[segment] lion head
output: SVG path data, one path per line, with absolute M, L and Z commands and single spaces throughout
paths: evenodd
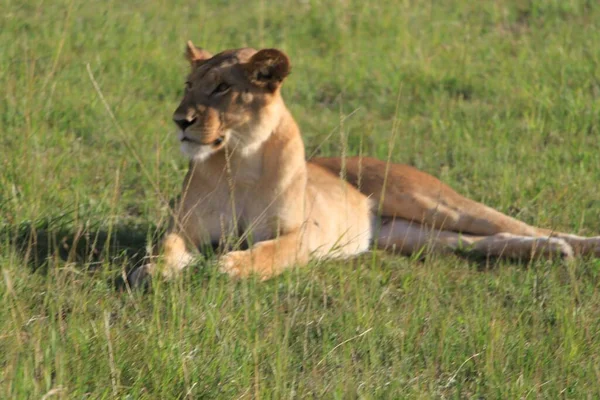
M 211 155 L 226 150 L 248 154 L 259 148 L 275 129 L 285 108 L 280 93 L 281 84 L 290 72 L 289 58 L 281 51 L 274 49 L 264 49 L 259 51 L 249 48 L 229 50 L 214 55 L 187 42 L 186 56 L 191 65 L 191 70 L 185 83 L 185 93 L 173 116 L 173 120 L 178 126 L 182 152 L 193 160 L 203 161 Z

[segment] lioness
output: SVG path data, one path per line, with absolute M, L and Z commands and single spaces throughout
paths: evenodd
M 312 258 L 353 256 L 367 250 L 371 244 L 407 254 L 419 251 L 426 246 L 438 251 L 469 250 L 486 255 L 529 258 L 558 256 L 570 258 L 578 254 L 600 255 L 600 236 L 589 238 L 533 227 L 460 195 L 434 177 L 406 165 L 390 164 L 371 158 L 316 158 L 307 162 L 300 130 L 280 94 L 281 84 L 290 72 L 290 60 L 284 53 L 275 49 L 256 50 L 249 48 L 224 51 L 214 56 L 188 42 L 186 53 L 191 66 L 182 101 L 174 113 L 182 152 L 190 158 L 190 165 L 171 227 L 163 242 L 164 261 L 160 270 L 163 276 L 170 277 L 185 268 L 194 258 L 188 249 L 211 243 L 219 243 L 226 248 L 227 238 L 237 236 L 250 242 L 248 250 L 227 252 L 218 259 L 219 270 L 233 277 L 244 277 L 254 274 L 265 280 L 294 265 L 305 264 Z M 149 263 L 132 274 L 133 284 L 158 268 Z

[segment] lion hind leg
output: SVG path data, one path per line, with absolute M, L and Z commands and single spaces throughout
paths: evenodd
M 552 237 L 535 237 L 515 235 L 510 233 L 502 233 L 486 236 L 478 236 L 436 229 L 411 221 L 401 219 L 385 220 L 376 235 L 376 243 L 378 247 L 398 251 L 405 254 L 415 253 L 425 248 L 429 248 L 437 252 L 448 252 L 460 250 L 470 251 L 485 255 L 512 258 L 524 258 L 541 257 L 548 258 L 557 255 L 567 259 L 573 257 L 573 249 L 564 239 Z
M 549 237 L 555 237 L 563 240 L 569 244 L 573 249 L 576 255 L 598 257 L 600 257 L 600 236 L 587 237 L 559 232 L 553 232 L 549 230 L 541 230 L 542 235 Z
M 371 198 L 376 206 L 376 211 L 381 217 L 400 218 L 431 226 L 440 230 L 487 236 L 504 232 L 524 236 L 540 236 L 538 229 L 459 194 L 449 186 L 433 176 L 408 165 L 388 163 L 384 161 L 366 157 L 349 157 L 343 165 L 341 158 L 317 158 L 310 161 L 326 168 L 336 175 L 342 175 L 363 193 Z
M 535 238 L 552 238 L 561 239 L 572 247 L 575 255 L 600 257 L 600 236 L 586 237 L 532 226 L 508 216 L 482 204 L 462 197 L 460 206 L 443 204 L 429 204 L 428 212 L 424 214 L 424 222 L 439 229 L 455 231 L 470 234 L 490 236 L 507 233 L 518 236 L 525 236 Z
M 461 196 L 454 192 L 450 192 L 436 197 L 419 194 L 413 195 L 413 200 L 419 209 L 416 215 L 420 215 L 423 223 L 434 227 L 440 230 L 445 230 L 475 235 L 488 236 L 503 233 L 509 233 L 521 236 L 541 236 L 538 228 L 529 225 L 485 205 Z M 406 218 L 400 208 L 398 216 Z

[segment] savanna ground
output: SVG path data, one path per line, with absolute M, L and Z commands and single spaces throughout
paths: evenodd
M 168 201 L 177 194 L 187 164 L 179 152 L 170 117 L 182 90 L 187 66 L 182 56 L 187 38 L 213 51 L 242 46 L 283 48 L 291 57 L 294 69 L 282 92 L 303 131 L 308 154 L 362 154 L 387 158 L 390 145 L 392 161 L 409 163 L 441 178 L 461 192 L 530 223 L 583 234 L 600 234 L 600 5 L 594 1 L 557 0 L 439 1 L 195 1 L 1 0 L 0 31 L 0 398 L 252 398 L 431 398 L 586 398 L 600 397 L 600 262 L 583 258 L 568 266 L 558 262 L 477 260 L 427 254 L 411 258 L 371 253 L 349 261 L 324 263 L 290 271 L 265 283 L 232 281 L 215 270 L 213 256 L 199 261 L 174 283 L 156 282 L 150 290 L 129 292 L 118 281 L 159 238 L 168 217 Z M 114 121 L 101 100 L 101 93 L 114 115 Z

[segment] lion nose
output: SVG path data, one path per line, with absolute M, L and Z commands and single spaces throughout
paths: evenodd
M 184 117 L 174 116 L 173 121 L 179 126 L 182 131 L 184 131 L 190 126 L 194 124 L 197 118 L 194 116 L 190 116 Z

